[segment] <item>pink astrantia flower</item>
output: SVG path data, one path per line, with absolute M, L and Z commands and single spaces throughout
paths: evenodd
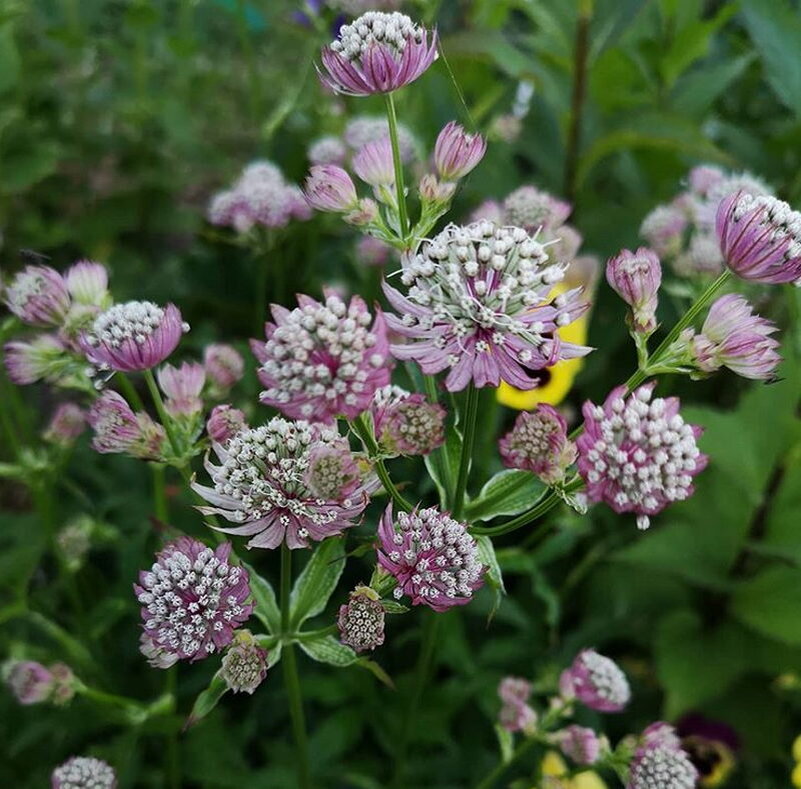
M 677 255 L 682 246 L 684 232 L 688 224 L 687 212 L 675 204 L 658 206 L 645 217 L 640 228 L 640 235 L 645 239 L 658 255 L 671 256 Z
M 415 456 L 428 454 L 445 442 L 444 427 L 446 412 L 441 405 L 429 402 L 422 394 L 413 394 L 397 386 L 389 385 L 376 391 L 370 409 L 373 420 L 374 432 L 383 450 L 390 453 Z
M 165 439 L 165 433 L 163 427 L 157 424 L 145 413 L 134 413 L 123 397 L 116 392 L 108 390 L 102 393 L 92 405 L 88 413 L 87 420 L 94 431 L 92 446 L 99 453 L 122 453 L 146 460 L 156 460 L 161 457 Z
M 213 550 L 196 539 L 181 537 L 167 544 L 158 554 L 151 569 L 142 571 L 134 588 L 138 602 L 142 605 L 141 614 L 144 632 L 150 636 L 155 646 L 184 660 L 196 661 L 224 648 L 232 641 L 235 629 L 249 618 L 254 605 L 245 601 L 250 597 L 249 576 L 246 570 L 230 563 L 231 543 L 223 543 Z
M 64 278 L 67 289 L 74 302 L 82 305 L 99 307 L 106 306 L 106 302 L 109 298 L 108 285 L 108 271 L 104 265 L 90 260 L 80 260 L 71 266 L 65 273 Z
M 63 367 L 66 348 L 56 335 L 42 334 L 29 341 L 12 341 L 5 344 L 4 349 L 4 363 L 10 380 L 17 385 L 27 385 L 43 379 L 50 381 L 56 380 Z
M 364 182 L 375 187 L 392 187 L 395 182 L 395 175 L 392 150 L 389 137 L 385 137 L 380 140 L 368 143 L 353 157 L 352 166 L 355 173 Z
M 562 673 L 560 680 L 560 692 L 565 699 L 576 699 L 591 709 L 602 712 L 619 712 L 629 703 L 631 695 L 630 687 L 625 675 L 615 662 L 591 649 L 586 649 L 579 653 L 571 666 Z
M 649 726 L 642 735 L 639 746 L 635 752 L 630 767 L 626 789 L 695 789 L 699 776 L 698 771 L 682 747 L 671 726 L 660 722 Z
M 389 126 L 386 116 L 373 116 L 363 115 L 355 117 L 348 121 L 343 133 L 343 140 L 352 152 L 355 153 L 362 149 L 366 144 L 383 139 L 389 135 Z M 412 132 L 402 123 L 397 123 L 397 130 L 401 161 L 406 165 L 416 158 L 418 144 Z
M 61 325 L 70 307 L 70 298 L 65 281 L 57 271 L 49 266 L 28 266 L 17 274 L 5 290 L 3 301 L 10 311 L 25 323 L 35 326 L 49 327 L 57 327 Z
M 601 748 L 601 741 L 596 732 L 589 728 L 576 725 L 570 725 L 558 734 L 558 743 L 563 754 L 579 765 L 591 765 L 599 760 Z
M 503 206 L 505 221 L 511 225 L 521 227 L 530 232 L 541 230 L 549 232 L 559 227 L 566 221 L 572 210 L 572 205 L 532 186 L 525 185 L 510 193 L 504 201 Z
M 546 248 L 521 228 L 501 227 L 484 221 L 461 227 L 450 225 L 431 240 L 424 241 L 418 252 L 404 256 L 401 281 L 408 289 L 406 297 L 385 283 L 384 292 L 399 316 L 387 315 L 388 327 L 409 342 L 392 346 L 392 353 L 399 359 L 417 361 L 426 375 L 449 370 L 444 386 L 451 391 L 463 390 L 471 380 L 478 387 L 499 385 L 502 380 L 519 389 L 529 390 L 538 386 L 535 372 L 565 359 L 586 355 L 591 349 L 561 340 L 556 329 L 568 325 L 586 311 L 588 305 L 580 299 L 580 287 L 552 297 L 552 287 L 564 278 L 566 264 L 550 263 Z
M 163 308 L 146 301 L 132 301 L 113 306 L 98 316 L 94 321 L 90 329 L 81 336 L 80 343 L 90 362 L 99 368 L 123 372 L 140 371 L 152 368 L 166 359 L 176 348 L 183 333 L 189 330 L 188 325 L 183 322 L 178 308 L 172 303 Z
M 117 781 L 114 769 L 104 761 L 91 757 L 77 756 L 69 759 L 54 769 L 51 775 L 51 789 L 112 789 L 116 789 Z
M 216 395 L 221 395 L 227 393 L 242 377 L 244 373 L 244 360 L 240 353 L 232 346 L 224 344 L 210 344 L 204 349 L 203 362 L 208 383 L 213 387 Z
M 265 678 L 268 670 L 268 652 L 257 643 L 249 631 L 243 630 L 236 634 L 233 642 L 222 658 L 221 675 L 229 689 L 236 693 L 243 692 L 252 695 Z
M 778 352 L 779 342 L 770 336 L 779 328 L 774 323 L 755 314 L 746 299 L 736 294 L 729 294 L 721 297 L 713 303 L 700 333 L 692 337 L 692 351 L 694 360 L 700 369 L 706 372 L 713 372 L 721 367 L 726 367 L 746 378 L 767 380 L 772 378 L 781 359 Z
M 410 513 L 401 512 L 394 518 L 391 503 L 385 511 L 378 529 L 379 544 L 378 555 L 379 565 L 396 579 L 397 585 L 392 594 L 398 599 L 405 595 L 411 596 L 412 605 L 426 605 L 436 611 L 444 611 L 453 606 L 469 603 L 474 592 L 482 586 L 485 568 L 480 562 L 476 540 L 466 531 L 466 525 L 433 508 L 415 510 Z
M 415 24 L 408 16 L 395 12 L 368 11 L 350 24 L 343 25 L 339 31 L 338 38 L 322 50 L 321 57 L 325 73 L 319 72 L 322 82 L 336 92 L 348 95 L 363 96 L 394 91 L 412 82 L 424 73 L 437 57 L 437 35 Z
M 721 201 L 717 210 L 716 231 L 726 265 L 741 278 L 768 284 L 777 284 L 801 281 L 801 213 L 792 210 L 788 204 L 772 196 L 756 196 L 743 192 L 736 192 Z
M 393 252 L 393 248 L 385 242 L 371 236 L 363 236 L 357 242 L 355 248 L 355 255 L 358 262 L 365 265 L 372 266 L 382 266 L 386 264 Z
M 344 164 L 348 154 L 347 148 L 345 144 L 339 137 L 327 135 L 312 142 L 307 151 L 307 156 L 312 165 L 335 164 L 340 166 Z
M 3 678 L 17 702 L 23 705 L 31 705 L 41 703 L 50 699 L 54 688 L 55 680 L 51 672 L 43 665 L 35 661 L 25 660 L 12 660 L 3 666 L 2 671 Z
M 73 403 L 62 403 L 57 407 L 43 436 L 46 441 L 62 447 L 67 447 L 74 443 L 84 430 L 86 425 L 86 414 L 81 408 Z
M 212 506 L 198 508 L 202 513 L 220 515 L 230 522 L 242 525 L 219 530 L 232 534 L 251 536 L 248 547 L 275 548 L 284 541 L 291 549 L 308 547 L 311 541 L 320 541 L 351 527 L 364 510 L 375 487 L 374 478 L 363 479 L 354 489 L 347 474 L 340 476 L 342 495 L 330 499 L 320 498 L 311 490 L 306 481 L 313 460 L 319 457 L 319 450 L 326 448 L 347 451 L 347 442 L 332 429 L 303 421 L 293 422 L 275 416 L 265 426 L 244 429 L 231 438 L 225 446 L 215 443 L 213 449 L 221 465 L 215 465 L 207 460 L 205 466 L 213 484 L 212 488 L 194 483 L 192 488 Z M 322 468 L 317 475 L 324 481 Z M 337 468 L 329 469 L 334 477 Z
M 466 175 L 476 167 L 483 157 L 486 151 L 486 141 L 480 134 L 468 134 L 462 126 L 454 121 L 450 121 L 440 132 L 435 145 L 434 156 L 434 162 L 439 176 L 447 181 L 458 180 Z
M 197 414 L 203 410 L 203 402 L 200 396 L 205 383 L 206 374 L 203 366 L 196 363 L 185 362 L 179 367 L 167 364 L 159 369 L 157 375 L 159 386 L 167 399 L 165 404 L 168 412 L 174 416 L 185 416 L 190 417 Z
M 320 211 L 339 213 L 353 211 L 359 202 L 354 183 L 348 173 L 342 168 L 336 165 L 315 165 L 310 170 L 304 184 L 304 196 L 311 207 Z
M 606 270 L 607 282 L 632 309 L 633 328 L 648 335 L 656 329 L 656 310 L 658 302 L 658 292 L 661 284 L 662 272 L 660 261 L 655 252 L 645 247 L 640 247 L 635 253 L 625 248 L 616 256 L 608 260 Z
M 246 426 L 245 414 L 239 409 L 227 404 L 221 404 L 213 408 L 206 424 L 206 429 L 209 436 L 215 443 L 222 445 L 230 438 Z
M 290 417 L 318 421 L 330 421 L 340 415 L 352 420 L 369 406 L 376 389 L 389 383 L 391 360 L 384 317 L 380 312 L 373 321 L 364 300 L 354 296 L 348 304 L 331 291 L 326 291 L 325 303 L 321 303 L 305 295 L 298 296 L 299 307 L 291 310 L 273 304 L 272 311 L 274 321 L 265 325 L 266 342 L 251 341 L 251 347 L 260 364 L 258 376 L 265 389 L 260 398 L 263 403 L 277 408 Z
M 673 726 L 665 722 L 657 721 L 646 728 L 643 732 L 640 738 L 641 744 L 648 746 L 662 746 L 677 749 L 681 747 L 681 741 Z
M 360 584 L 350 594 L 348 602 L 340 607 L 337 619 L 337 625 L 342 643 L 350 647 L 357 652 L 372 650 L 384 643 L 385 612 L 378 595 L 374 590 Z
M 499 723 L 505 729 L 511 732 L 532 730 L 536 725 L 537 715 L 528 703 L 531 693 L 532 687 L 530 683 L 524 679 L 510 676 L 502 679 L 498 687 L 498 695 L 503 703 L 499 715 Z
M 638 528 L 648 529 L 651 517 L 673 502 L 684 500 L 694 493 L 693 477 L 705 468 L 708 458 L 699 451 L 696 441 L 702 432 L 700 427 L 685 423 L 679 413 L 680 402 L 676 397 L 651 399 L 655 382 L 640 387 L 627 399 L 625 386 L 616 387 L 608 396 L 603 406 L 597 406 L 588 401 L 583 405 L 584 430 L 577 443 L 579 453 L 578 468 L 587 485 L 587 496 L 594 502 L 605 501 L 615 512 L 636 512 Z
M 505 467 L 528 470 L 535 474 L 547 484 L 551 485 L 562 480 L 566 470 L 576 459 L 576 447 L 567 437 L 567 425 L 561 414 L 549 404 L 538 404 L 534 411 L 519 413 L 512 430 L 499 441 L 500 451 Z

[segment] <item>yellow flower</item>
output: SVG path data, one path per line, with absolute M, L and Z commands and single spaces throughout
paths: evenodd
M 560 755 L 554 751 L 549 751 L 542 760 L 541 768 L 543 777 L 562 778 L 559 782 L 564 789 L 608 789 L 606 784 L 594 771 L 584 771 L 572 777 L 567 777 L 569 772 L 567 765 Z
M 792 746 L 792 753 L 793 759 L 797 762 L 801 763 L 801 734 L 795 740 Z
M 795 787 L 801 787 L 801 764 L 797 764 L 792 772 L 791 777 L 792 785 Z

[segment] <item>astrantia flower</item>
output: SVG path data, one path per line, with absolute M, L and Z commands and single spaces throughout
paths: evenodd
M 337 622 L 341 642 L 357 652 L 374 649 L 384 643 L 384 630 L 385 612 L 377 593 L 369 587 L 359 585 L 350 593 L 349 601 L 341 606 L 338 613 Z
M 74 264 L 65 272 L 64 279 L 68 291 L 74 302 L 80 305 L 94 307 L 106 307 L 110 296 L 108 290 L 108 271 L 102 264 L 88 260 L 80 260 Z
M 500 453 L 507 468 L 525 469 L 535 474 L 547 484 L 553 484 L 564 479 L 565 470 L 576 460 L 576 447 L 567 437 L 567 425 L 561 414 L 552 406 L 541 403 L 531 412 L 521 412 L 516 419 L 513 429 L 502 438 L 499 443 Z
M 437 57 L 437 36 L 412 22 L 408 16 L 396 12 L 390 13 L 370 11 L 340 28 L 338 38 L 322 50 L 321 57 L 326 73 L 320 75 L 323 82 L 335 92 L 356 96 L 363 96 L 394 91 L 415 80 L 424 73 Z
M 222 445 L 230 438 L 246 426 L 245 416 L 242 411 L 227 404 L 221 404 L 213 408 L 206 424 L 206 429 L 209 436 L 215 443 Z
M 66 349 L 64 345 L 55 335 L 42 334 L 29 341 L 12 341 L 5 344 L 4 349 L 4 363 L 10 380 L 17 385 L 27 385 L 43 379 L 48 381 L 55 382 L 64 368 L 65 353 Z
M 290 548 L 308 547 L 310 541 L 319 541 L 350 527 L 367 506 L 373 480 L 362 481 L 355 489 L 346 488 L 340 498 L 330 499 L 319 498 L 306 483 L 313 459 L 319 458 L 321 449 L 347 450 L 347 442 L 332 429 L 303 421 L 293 422 L 275 416 L 265 426 L 244 429 L 230 439 L 225 446 L 214 444 L 213 448 L 220 462 L 218 467 L 207 461 L 205 465 L 214 487 L 193 484 L 193 489 L 213 506 L 198 508 L 205 514 L 217 514 L 240 526 L 220 530 L 233 534 L 253 536 L 247 547 L 275 548 L 285 540 Z
M 132 301 L 113 306 L 98 316 L 88 331 L 82 335 L 80 343 L 89 360 L 100 369 L 109 369 L 122 372 L 140 371 L 152 368 L 166 359 L 176 348 L 183 333 L 189 330 L 188 324 L 183 323 L 179 309 L 172 303 L 163 308 L 149 301 Z
M 347 212 L 356 209 L 358 198 L 352 179 L 344 169 L 336 165 L 315 165 L 310 170 L 304 184 L 304 195 L 309 205 L 317 210 L 327 212 Z
M 699 773 L 685 752 L 679 748 L 662 745 L 645 745 L 636 751 L 630 767 L 627 789 L 695 789 Z
M 239 352 L 230 345 L 222 344 L 210 344 L 204 349 L 203 362 L 207 381 L 212 389 L 215 396 L 220 396 L 225 394 L 242 378 L 244 371 L 244 360 Z
M 165 441 L 165 432 L 162 426 L 157 424 L 145 413 L 134 413 L 123 397 L 116 392 L 108 390 L 102 393 L 92 405 L 88 413 L 87 420 L 94 432 L 92 446 L 98 453 L 122 453 L 146 460 L 157 460 L 161 457 Z
M 656 253 L 645 247 L 641 247 L 635 252 L 625 249 L 607 262 L 606 273 L 607 282 L 632 309 L 632 323 L 634 330 L 648 334 L 652 333 L 656 327 L 656 311 L 662 276 L 661 264 Z
M 235 629 L 244 623 L 251 614 L 253 605 L 245 601 L 250 595 L 248 571 L 229 562 L 231 543 L 223 543 L 213 550 L 196 539 L 182 537 L 164 546 L 150 570 L 142 571 L 134 589 L 140 604 L 144 632 L 152 639 L 154 646 L 185 660 L 195 661 L 221 650 L 231 642 Z
M 229 689 L 236 693 L 245 692 L 252 695 L 267 675 L 267 662 L 268 652 L 257 644 L 251 633 L 247 629 L 236 633 L 234 641 L 228 649 L 222 659 L 221 675 Z
M 594 502 L 605 501 L 615 512 L 636 512 L 638 528 L 648 529 L 651 517 L 673 502 L 686 499 L 694 492 L 693 477 L 705 468 L 708 459 L 697 447 L 696 441 L 702 432 L 700 427 L 686 424 L 679 413 L 680 402 L 677 397 L 651 400 L 655 382 L 640 387 L 627 399 L 625 386 L 617 387 L 610 393 L 602 407 L 588 401 L 583 405 L 584 430 L 577 443 L 579 453 L 578 468 L 587 485 L 587 496 Z
M 575 698 L 589 708 L 603 712 L 620 712 L 628 703 L 631 696 L 630 687 L 625 675 L 615 662 L 591 649 L 587 649 L 579 653 L 570 668 L 563 672 L 560 679 L 560 691 L 565 698 Z
M 688 223 L 687 213 L 675 204 L 658 206 L 645 217 L 640 228 L 640 235 L 645 239 L 658 255 L 671 256 L 678 254 L 682 245 L 683 235 Z
M 347 148 L 343 142 L 339 137 L 331 136 L 325 136 L 314 141 L 310 146 L 307 153 L 309 161 L 314 165 L 321 165 L 328 164 L 343 165 L 347 156 Z
M 729 294 L 721 297 L 713 303 L 700 333 L 692 337 L 692 352 L 694 360 L 700 369 L 706 372 L 713 372 L 721 367 L 726 367 L 746 378 L 767 380 L 773 377 L 781 358 L 778 352 L 779 342 L 769 336 L 778 330 L 776 325 L 754 313 L 746 299 L 736 294 Z
M 413 394 L 399 387 L 390 385 L 376 391 L 370 409 L 373 419 L 374 431 L 383 451 L 406 455 L 427 455 L 445 442 L 444 427 L 446 412 L 441 405 L 429 402 L 422 394 Z
M 43 436 L 46 441 L 62 447 L 68 447 L 79 437 L 86 427 L 86 414 L 81 408 L 72 403 L 62 403 L 57 407 Z
M 404 257 L 401 281 L 409 289 L 405 297 L 385 283 L 387 299 L 400 316 L 387 315 L 388 327 L 411 342 L 392 346 L 392 352 L 398 359 L 417 361 L 427 375 L 449 369 L 445 385 L 451 391 L 461 390 L 472 380 L 476 386 L 498 386 L 502 380 L 520 389 L 533 389 L 538 383 L 532 372 L 554 365 L 562 359 L 584 356 L 591 349 L 561 341 L 555 330 L 572 322 L 589 307 L 579 299 L 580 287 L 551 298 L 552 287 L 564 278 L 565 264 L 550 264 L 546 248 L 520 228 L 505 228 L 484 221 L 461 227 L 450 225 L 433 239 L 423 242 L 419 252 Z
M 558 738 L 559 746 L 563 754 L 579 765 L 590 765 L 598 761 L 601 749 L 601 741 L 596 732 L 589 728 L 576 725 L 571 725 L 559 733 Z
M 353 153 L 357 152 L 369 143 L 383 139 L 389 135 L 389 125 L 385 116 L 358 116 L 348 121 L 343 134 L 343 140 Z M 401 159 L 403 163 L 408 163 L 415 158 L 415 154 L 417 143 L 413 134 L 403 123 L 399 123 L 397 127 L 398 141 Z
M 159 369 L 157 375 L 159 386 L 167 399 L 165 404 L 168 412 L 174 417 L 192 417 L 203 410 L 203 402 L 200 396 L 204 386 L 206 374 L 203 366 L 196 363 L 185 362 L 179 367 L 167 364 Z
M 801 213 L 792 210 L 788 204 L 772 196 L 756 196 L 743 192 L 738 192 L 721 201 L 717 211 L 716 231 L 726 265 L 741 278 L 768 284 L 777 284 L 801 281 Z
M 66 315 L 70 305 L 70 299 L 66 284 L 60 274 L 53 268 L 46 266 L 28 266 L 17 274 L 5 290 L 4 301 L 9 310 L 25 323 L 36 326 L 60 326 Z
M 476 541 L 466 530 L 466 525 L 433 508 L 417 510 L 410 513 L 400 512 L 394 519 L 391 503 L 385 511 L 378 529 L 379 544 L 378 559 L 380 566 L 395 578 L 397 585 L 393 591 L 394 597 L 410 596 L 413 605 L 426 605 L 437 611 L 444 611 L 453 606 L 469 603 L 474 591 L 482 586 L 485 567 L 480 563 Z
M 395 182 L 395 175 L 392 150 L 389 137 L 385 137 L 377 141 L 368 143 L 356 153 L 352 162 L 353 170 L 360 179 L 366 183 L 375 187 L 392 187 Z
M 435 145 L 434 156 L 434 162 L 440 177 L 448 181 L 458 180 L 473 170 L 483 157 L 486 151 L 486 140 L 479 134 L 468 134 L 462 126 L 454 121 L 450 121 L 439 134 Z
M 506 677 L 499 683 L 498 694 L 502 702 L 502 707 L 499 713 L 499 722 L 502 727 L 511 732 L 532 730 L 536 725 L 537 717 L 535 712 L 528 703 L 532 688 L 530 683 L 522 678 L 514 677 Z
M 78 756 L 71 758 L 56 768 L 51 775 L 51 789 L 115 789 L 117 782 L 115 771 L 104 761 L 91 757 Z
M 369 406 L 376 389 L 389 383 L 390 360 L 385 321 L 380 312 L 374 322 L 363 300 L 354 296 L 348 305 L 337 295 L 327 291 L 325 302 L 320 303 L 305 295 L 298 296 L 299 306 L 291 311 L 279 306 L 272 307 L 274 321 L 265 325 L 266 343 L 251 341 L 251 347 L 261 365 L 258 371 L 260 381 L 267 388 L 261 394 L 261 402 L 277 408 L 290 417 L 319 421 L 329 421 L 341 415 L 349 419 L 354 418 Z
M 30 705 L 44 702 L 51 698 L 54 685 L 54 678 L 51 672 L 43 665 L 35 661 L 23 660 L 9 660 L 2 668 L 3 679 L 19 704 Z
M 530 232 L 540 229 L 550 231 L 562 225 L 570 214 L 573 207 L 568 203 L 557 199 L 548 193 L 540 190 L 533 186 L 526 185 L 519 188 L 508 195 L 503 204 L 503 208 L 505 215 L 505 221 L 514 226 L 521 227 Z

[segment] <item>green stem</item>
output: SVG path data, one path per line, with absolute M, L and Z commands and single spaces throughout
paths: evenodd
M 237 18 L 237 31 L 242 52 L 246 67 L 248 87 L 248 102 L 251 119 L 254 123 L 258 122 L 261 109 L 261 83 L 257 68 L 255 52 L 250 34 L 247 16 L 247 6 L 244 0 L 237 0 L 236 4 Z
M 144 403 L 138 392 L 129 378 L 123 373 L 116 373 L 116 380 L 125 398 L 134 410 L 139 411 L 144 411 Z
M 376 472 L 386 491 L 396 505 L 405 512 L 409 512 L 414 508 L 398 490 L 392 481 L 384 462 L 379 456 L 379 448 L 371 429 L 367 422 L 364 414 L 360 414 L 351 424 L 353 429 L 362 441 L 369 456 L 373 462 Z
M 301 692 L 294 645 L 288 638 L 284 645 L 282 655 L 283 675 L 290 708 L 290 713 L 296 749 L 296 762 L 298 777 L 298 786 L 302 789 L 309 789 L 311 784 L 308 761 L 308 750 Z M 284 541 L 281 548 L 281 583 L 280 590 L 281 612 L 281 633 L 284 638 L 290 634 L 291 560 L 291 551 Z
M 169 522 L 169 517 L 168 502 L 166 492 L 165 467 L 160 464 L 153 463 L 151 466 L 153 481 L 154 515 L 159 521 L 165 524 Z
M 414 727 L 415 720 L 421 699 L 432 667 L 440 616 L 436 612 L 430 611 L 424 626 L 419 655 L 414 677 L 414 682 L 402 722 L 396 755 L 395 769 L 392 786 L 396 789 L 406 786 L 404 779 L 406 764 L 406 757 L 411 733 Z
M 399 228 L 402 241 L 406 241 L 409 228 L 408 216 L 407 212 L 404 179 L 399 143 L 396 112 L 392 93 L 386 93 L 385 98 L 386 110 L 389 128 L 389 133 L 392 150 L 398 208 Z
M 475 789 L 491 789 L 505 772 L 537 743 L 536 738 L 527 738 L 520 743 L 513 753 L 510 759 L 506 762 L 501 762 L 476 785 Z
M 144 370 L 144 377 L 159 418 L 166 431 L 173 454 L 178 458 L 181 454 L 181 447 L 178 438 L 175 433 L 172 419 L 166 409 L 153 374 L 151 369 Z
M 463 433 L 462 450 L 452 504 L 452 517 L 456 520 L 460 519 L 463 511 L 466 488 L 472 457 L 475 438 L 475 432 L 478 408 L 478 389 L 471 383 L 467 388 Z
M 170 789 L 181 789 L 181 772 L 180 755 L 177 736 L 177 730 L 173 727 L 170 731 L 167 738 L 167 747 L 165 756 L 167 764 L 167 773 Z M 176 699 L 177 681 L 177 667 L 175 665 L 166 670 L 165 685 L 165 695 L 169 695 L 172 699 Z

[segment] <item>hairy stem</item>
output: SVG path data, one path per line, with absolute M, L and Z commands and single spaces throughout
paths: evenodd
M 401 240 L 406 242 L 409 229 L 408 215 L 406 203 L 404 177 L 400 153 L 397 124 L 397 117 L 392 93 L 386 93 L 385 98 L 386 110 L 389 128 L 389 133 L 392 150 L 395 179 Z

